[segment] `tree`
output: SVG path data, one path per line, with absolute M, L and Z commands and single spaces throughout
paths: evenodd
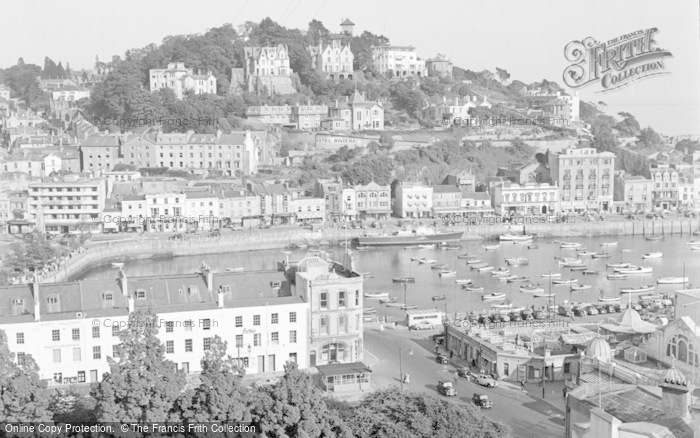
M 421 437 L 449 438 L 454 437 L 487 438 L 506 438 L 512 436 L 508 427 L 500 423 L 488 419 L 471 404 L 456 404 L 428 395 L 402 391 L 395 387 L 369 393 L 345 420 L 356 438 L 388 438 Z
M 42 269 L 50 263 L 53 262 L 57 255 L 56 249 L 46 238 L 46 236 L 37 231 L 31 234 L 29 239 L 23 242 L 14 242 L 11 247 L 13 251 L 7 261 L 7 265 L 17 271 L 23 272 L 26 271 L 37 271 Z
M 50 421 L 52 417 L 48 409 L 49 403 L 49 393 L 46 383 L 40 380 L 36 363 L 30 355 L 24 355 L 21 365 L 14 362 L 14 354 L 9 351 L 6 333 L 0 329 L 0 418 L 5 422 L 19 422 Z
M 692 155 L 696 151 L 700 150 L 700 142 L 696 141 L 693 141 L 689 139 L 684 139 L 676 143 L 675 149 L 683 153 L 688 155 Z
M 379 150 L 381 147 L 381 145 L 375 141 L 370 141 L 367 146 L 367 149 L 370 154 L 377 154 Z
M 309 375 L 300 371 L 296 363 L 288 362 L 285 366 L 285 375 L 276 385 L 259 388 L 252 398 L 252 423 L 263 436 L 292 437 L 344 437 L 351 438 L 352 435 L 336 411 L 329 408 L 326 403 L 321 392 L 313 383 Z
M 506 85 L 511 76 L 507 71 L 507 70 L 496 67 L 496 73 L 500 81 L 503 85 Z
M 95 388 L 92 393 L 96 400 L 96 416 L 99 422 L 151 422 L 180 421 L 179 416 L 173 408 L 175 402 L 185 386 L 185 377 L 183 371 L 176 369 L 176 364 L 165 358 L 165 348 L 157 337 L 159 320 L 157 315 L 150 310 L 146 312 L 134 312 L 129 315 L 128 328 L 119 332 L 119 359 L 108 358 L 111 372 L 104 374 L 103 379 Z
M 356 71 L 369 71 L 373 69 L 372 60 L 372 46 L 379 46 L 389 44 L 389 39 L 382 35 L 376 35 L 365 30 L 361 35 L 352 37 L 350 45 L 354 58 L 354 62 L 353 69 Z
M 201 383 L 195 390 L 191 398 L 187 394 L 182 398 L 181 406 L 183 422 L 247 422 L 251 420 L 250 412 L 247 406 L 247 394 L 240 382 L 244 371 L 230 355 L 226 355 L 227 345 L 219 336 L 215 336 L 210 349 L 201 361 L 202 371 L 200 377 Z
M 339 148 L 335 153 L 328 157 L 327 161 L 332 163 L 345 162 L 349 162 L 357 156 L 357 155 L 362 152 L 358 149 L 351 149 L 346 145 Z
M 308 43 L 314 46 L 318 46 L 319 42 L 323 41 L 328 42 L 328 38 L 330 34 L 329 30 L 325 27 L 321 21 L 313 19 L 309 23 L 307 33 L 306 35 L 309 40 Z
M 393 149 L 395 142 L 395 141 L 392 135 L 387 132 L 383 132 L 380 136 L 379 142 L 382 146 L 383 147 L 389 150 Z
M 646 148 L 653 148 L 655 149 L 663 145 L 663 140 L 659 134 L 654 131 L 650 126 L 641 130 L 638 135 L 638 139 L 641 144 Z
M 59 423 L 97 422 L 95 415 L 95 400 L 89 395 L 82 394 L 75 387 L 71 387 L 67 392 L 56 392 L 51 400 L 50 411 L 53 412 L 53 421 Z

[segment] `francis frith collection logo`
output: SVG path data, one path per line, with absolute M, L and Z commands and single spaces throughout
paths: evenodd
M 599 82 L 602 88 L 599 92 L 606 92 L 622 88 L 637 80 L 657 75 L 668 74 L 663 58 L 673 56 L 670 52 L 656 46 L 656 42 L 653 38 L 658 29 L 650 28 L 635 31 L 612 39 L 605 42 L 600 42 L 591 37 L 586 38 L 580 41 L 573 41 L 565 46 L 565 57 L 571 64 L 564 70 L 563 79 L 567 86 L 574 88 L 579 88 Z

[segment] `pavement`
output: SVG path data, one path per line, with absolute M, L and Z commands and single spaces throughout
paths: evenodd
M 372 388 L 379 388 L 394 385 L 401 386 L 401 373 L 410 373 L 410 383 L 403 385 L 404 390 L 416 391 L 437 396 L 437 380 L 453 380 L 458 393 L 457 397 L 447 399 L 456 403 L 471 403 L 472 393 L 487 394 L 494 404 L 492 409 L 481 411 L 489 418 L 509 425 L 512 429 L 514 437 L 560 437 L 564 435 L 564 400 L 562 396 L 563 382 L 554 382 L 546 385 L 546 396 L 543 400 L 541 386 L 537 384 L 528 384 L 524 392 L 519 385 L 501 380 L 496 388 L 485 388 L 463 378 L 455 378 L 457 368 L 468 365 L 465 361 L 454 358 L 446 365 L 437 363 L 435 357 L 435 344 L 432 340 L 432 335 L 439 333 L 441 329 L 421 331 L 409 331 L 401 326 L 394 330 L 380 330 L 377 323 L 365 324 L 364 342 L 365 350 L 365 363 L 372 368 Z M 439 346 L 440 352 L 445 352 L 444 346 Z

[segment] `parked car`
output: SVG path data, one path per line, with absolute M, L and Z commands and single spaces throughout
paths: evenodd
M 222 234 L 221 233 L 219 229 L 215 229 L 211 231 L 210 234 L 211 237 L 218 237 Z
M 484 374 L 480 374 L 476 376 L 475 381 L 477 384 L 490 388 L 497 386 L 497 381 L 492 377 L 489 375 Z
M 438 393 L 445 396 L 457 396 L 457 392 L 453 385 L 454 384 L 450 381 L 444 381 L 440 380 L 442 381 L 438 381 L 437 390 L 438 388 Z
M 436 357 L 436 362 L 440 363 L 441 364 L 448 364 L 449 361 L 446 355 L 439 353 Z
M 445 338 L 444 334 L 436 334 L 432 336 L 432 339 L 435 343 L 440 344 L 444 344 L 445 342 Z
M 183 235 L 179 233 L 178 233 L 169 237 L 169 240 L 183 240 Z
M 468 378 L 471 376 L 471 372 L 470 372 L 469 368 L 465 367 L 461 367 L 457 369 L 457 373 L 459 377 Z
M 435 328 L 435 325 L 427 321 L 422 321 L 422 322 L 415 324 L 411 325 L 409 328 L 412 330 L 430 330 Z
M 487 395 L 474 393 L 472 398 L 472 402 L 477 406 L 483 408 L 492 408 L 493 405 L 491 401 L 489 400 Z

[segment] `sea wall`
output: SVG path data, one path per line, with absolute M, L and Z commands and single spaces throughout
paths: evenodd
M 291 232 L 238 232 L 224 235 L 220 237 L 206 237 L 181 241 L 145 239 L 136 242 L 118 243 L 89 249 L 67 261 L 56 271 L 40 278 L 41 282 L 61 282 L 75 277 L 87 270 L 107 263 L 161 257 L 188 256 L 284 248 L 294 244 L 300 245 L 339 244 L 364 235 L 378 235 L 394 229 L 344 229 L 329 228 L 317 231 L 302 230 Z M 593 235 L 598 236 L 630 236 L 667 235 L 674 234 L 689 235 L 700 230 L 700 218 L 639 221 L 580 222 L 553 224 L 500 225 L 456 226 L 447 227 L 453 232 L 461 230 L 465 232 L 463 240 L 475 240 L 497 238 L 500 234 L 522 232 L 534 234 L 539 237 L 569 237 Z

